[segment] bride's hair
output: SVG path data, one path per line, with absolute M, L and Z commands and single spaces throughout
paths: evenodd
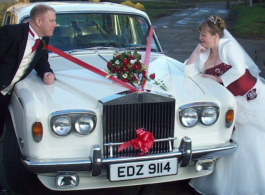
M 202 30 L 204 32 L 208 30 L 212 35 L 218 34 L 220 37 L 221 39 L 224 35 L 224 30 L 226 27 L 226 25 L 224 21 L 218 16 L 210 16 L 208 20 L 201 23 L 200 24 L 198 27 L 198 29 L 201 33 Z

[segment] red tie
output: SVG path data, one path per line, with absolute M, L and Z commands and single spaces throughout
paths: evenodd
M 36 39 L 36 41 L 33 47 L 32 48 L 32 54 L 34 52 L 40 43 L 40 39 Z
M 34 46 L 32 48 L 32 53 L 35 51 L 40 43 L 40 39 L 36 39 Z M 34 38 L 34 33 L 32 32 L 30 28 L 29 27 L 29 32 Z

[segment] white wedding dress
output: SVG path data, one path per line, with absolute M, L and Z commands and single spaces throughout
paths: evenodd
M 192 179 L 189 184 L 199 192 L 206 195 L 265 195 L 265 86 L 259 79 L 257 82 L 253 88 L 255 88 L 257 93 L 257 98 L 247 101 L 246 95 L 240 96 L 236 96 L 238 111 L 235 125 L 235 129 L 232 135 L 232 139 L 236 141 L 239 147 L 235 153 L 229 156 L 223 157 L 217 160 L 216 169 L 213 173 L 208 176 Z
M 265 90 L 264 79 L 259 77 L 259 69 L 256 64 L 228 31 L 224 28 L 224 37 L 220 39 L 218 51 L 220 58 L 223 63 L 212 68 L 205 70 L 204 62 L 209 58 L 209 52 L 202 52 L 194 64 L 189 65 L 185 65 L 185 76 L 191 76 L 200 72 L 217 76 L 221 76 L 224 86 L 233 93 L 237 101 L 237 112 L 236 116 L 235 129 L 232 135 L 232 139 L 238 143 L 238 149 L 234 154 L 218 159 L 216 163 L 216 170 L 211 174 L 203 177 L 192 179 L 189 184 L 199 192 L 206 195 L 265 195 Z M 237 74 L 239 69 L 246 70 L 244 75 L 239 78 L 232 77 Z M 254 90 L 258 94 L 256 98 L 248 100 L 246 95 L 250 93 L 251 98 L 255 96 Z

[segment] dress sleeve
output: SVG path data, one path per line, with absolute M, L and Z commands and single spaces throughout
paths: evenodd
M 233 82 L 241 77 L 245 73 L 247 66 L 245 60 L 244 54 L 240 48 L 238 48 L 238 46 L 234 44 L 227 44 L 223 49 L 222 53 L 228 64 L 232 66 L 229 70 L 222 75 L 220 76 L 224 86 L 226 87 Z
M 194 63 L 187 65 L 186 66 L 187 59 L 184 63 L 184 73 L 186 77 L 193 77 L 201 73 L 205 74 L 205 65 L 204 67 L 205 62 L 208 58 L 210 53 L 210 51 L 208 48 L 207 52 L 202 52 L 196 57 L 196 61 Z
M 198 65 L 198 63 L 195 63 L 197 62 L 187 65 L 186 64 L 187 59 L 184 63 L 184 73 L 186 77 L 193 77 L 200 73 Z

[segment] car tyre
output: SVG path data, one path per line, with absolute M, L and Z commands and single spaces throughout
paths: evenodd
M 2 162 L 0 162 L 3 166 L 5 179 L 7 184 L 7 190 L 13 194 L 19 193 L 26 194 L 30 194 L 39 191 L 44 188 L 44 187 L 39 180 L 36 175 L 28 171 L 22 163 L 21 160 L 23 157 L 20 150 L 12 121 L 9 114 L 6 119 L 4 131 L 5 133 L 3 143 L 3 147 L 1 147 L 2 158 Z

